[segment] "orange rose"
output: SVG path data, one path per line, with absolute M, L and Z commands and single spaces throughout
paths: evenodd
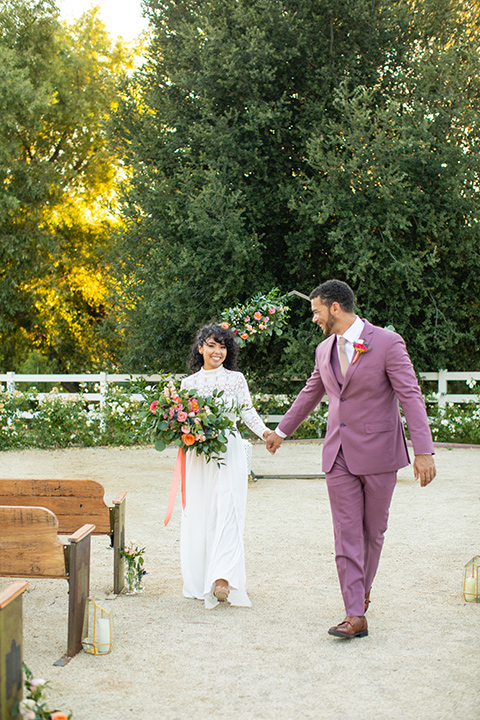
M 50 714 L 50 720 L 68 720 L 68 715 L 60 711 L 56 711 Z
M 222 322 L 221 325 L 222 328 L 227 329 L 229 328 L 229 323 L 227 322 Z
M 182 434 L 181 438 L 184 444 L 188 446 L 192 446 L 195 442 L 195 438 L 192 434 L 188 433 L 184 433 L 186 434 Z
M 248 333 L 245 332 L 241 334 L 240 337 L 245 340 L 246 339 L 248 338 Z

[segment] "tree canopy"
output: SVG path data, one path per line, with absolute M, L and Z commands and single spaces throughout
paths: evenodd
M 2 63 L 0 82 L 0 273 L 0 366 L 5 370 L 75 370 L 105 366 L 114 361 L 115 343 L 102 333 L 109 316 L 107 295 L 109 270 L 105 255 L 119 224 L 118 212 L 115 206 L 115 188 L 119 171 L 119 160 L 109 149 L 106 124 L 117 98 L 119 74 L 131 64 L 131 57 L 120 42 L 112 42 L 93 9 L 70 26 L 60 24 L 56 5 L 50 0 L 8 0 L 0 4 L 0 56 Z
M 123 96 L 115 121 L 132 172 L 122 205 L 126 228 L 118 248 L 126 346 L 124 361 L 130 368 L 179 370 L 197 326 L 219 316 L 222 310 L 275 286 L 286 292 L 294 289 L 306 293 L 332 276 L 348 281 L 356 293 L 359 312 L 378 324 L 392 324 L 404 335 L 418 370 L 434 370 L 442 366 L 470 369 L 479 360 L 478 199 L 479 110 L 478 3 L 455 0 L 382 2 L 378 0 L 215 0 L 145 0 L 153 31 L 146 60 Z M 311 368 L 313 343 L 319 340 L 310 323 L 308 303 L 292 298 L 291 330 L 265 345 L 243 351 L 246 364 L 252 370 L 303 376 Z
M 93 8 L 72 25 L 62 24 L 54 0 L 0 0 L 0 306 L 0 370 L 71 370 L 122 367 L 126 370 L 183 370 L 191 341 L 200 324 L 220 319 L 223 311 L 277 288 L 283 295 L 294 289 L 306 295 L 322 281 L 335 277 L 348 281 L 356 294 L 358 313 L 379 325 L 393 325 L 405 338 L 417 370 L 475 369 L 480 363 L 479 272 L 479 51 L 480 3 L 476 0 L 245 0 L 143 0 L 152 30 L 139 66 L 133 51 L 109 36 Z M 242 366 L 267 387 L 280 377 L 304 377 L 311 369 L 314 345 L 321 339 L 312 325 L 307 301 L 292 295 L 289 325 L 282 335 L 242 348 Z

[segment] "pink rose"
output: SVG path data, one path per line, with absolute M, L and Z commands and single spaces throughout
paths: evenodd
M 270 307 L 268 310 L 269 314 L 273 315 L 276 311 L 274 307 Z
M 182 432 L 185 433 L 189 433 L 190 431 L 190 426 L 188 425 L 182 425 L 181 428 Z
M 255 320 L 260 320 L 262 317 L 262 313 L 258 311 L 256 311 L 253 316 Z
M 157 405 L 160 403 L 158 402 L 160 401 L 156 400 L 152 402 L 150 406 L 150 411 L 153 413 L 155 413 Z
M 179 411 L 177 415 L 177 418 L 179 422 L 183 423 L 188 419 L 188 415 L 185 411 L 181 410 L 183 411 Z

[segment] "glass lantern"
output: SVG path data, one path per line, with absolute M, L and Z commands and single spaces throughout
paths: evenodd
M 480 574 L 480 555 L 476 555 L 464 566 L 463 594 L 464 598 L 467 602 L 480 602 L 480 590 L 479 586 Z
M 82 636 L 82 646 L 86 653 L 97 655 L 102 654 L 108 654 L 111 650 L 113 637 L 112 618 L 111 611 L 107 610 L 101 606 L 95 598 L 88 598 L 86 602 Z

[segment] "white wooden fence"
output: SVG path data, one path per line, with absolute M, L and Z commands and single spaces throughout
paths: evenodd
M 9 393 L 13 393 L 17 388 L 17 384 L 26 384 L 35 385 L 47 383 L 59 384 L 62 383 L 72 383 L 91 384 L 98 385 L 98 392 L 82 392 L 82 396 L 87 400 L 100 403 L 100 407 L 104 406 L 109 384 L 127 383 L 130 381 L 138 379 L 144 379 L 149 382 L 156 383 L 160 382 L 165 376 L 159 375 L 147 375 L 109 374 L 105 372 L 95 373 L 69 374 L 18 374 L 14 372 L 8 372 L 4 374 L 0 374 L 0 383 L 6 384 L 6 388 Z M 65 391 L 58 395 L 67 397 L 72 394 Z M 43 398 L 43 393 L 38 394 L 39 399 Z M 182 377 L 182 375 L 174 375 L 172 377 Z M 141 399 L 140 394 L 137 398 Z
M 133 380 L 142 379 L 147 382 L 158 383 L 164 376 L 158 374 L 146 375 L 109 374 L 105 372 L 97 373 L 69 374 L 17 374 L 13 372 L 0 374 L 0 383 L 5 384 L 8 392 L 12 393 L 17 389 L 17 385 L 25 384 L 54 383 L 85 383 L 98 385 L 98 392 L 86 392 L 81 395 L 86 399 L 93 402 L 99 402 L 100 408 L 104 406 L 109 384 L 125 383 Z M 459 381 L 464 382 L 468 390 L 472 389 L 469 385 L 473 385 L 472 381 L 480 382 L 480 371 L 468 372 L 452 372 L 445 370 L 440 371 L 419 373 L 422 379 L 431 382 L 437 382 L 436 399 L 440 406 L 444 406 L 448 403 L 461 403 L 479 400 L 479 395 L 471 392 L 459 393 L 448 393 L 448 382 Z M 280 419 L 281 415 L 269 416 L 269 422 L 275 422 Z M 172 375 L 173 378 L 179 378 L 183 375 Z M 67 396 L 71 393 L 58 393 Z M 43 394 L 39 393 L 40 400 Z

